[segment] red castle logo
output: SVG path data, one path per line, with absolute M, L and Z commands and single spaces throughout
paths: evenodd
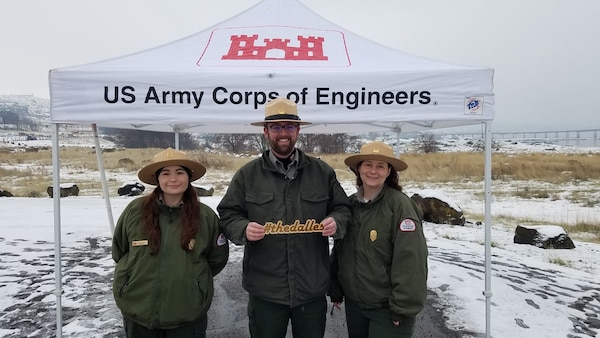
M 320 37 L 310 36 L 306 37 L 298 35 L 297 40 L 300 46 L 290 46 L 290 39 L 272 38 L 274 39 L 264 39 L 265 46 L 260 46 L 254 45 L 259 35 L 233 35 L 230 37 L 231 43 L 228 53 L 221 57 L 222 60 L 266 60 L 319 61 L 327 61 L 328 57 L 324 55 L 323 48 L 324 37 Z M 274 57 L 273 55 L 279 56 L 280 54 L 276 51 L 283 51 L 283 57 Z

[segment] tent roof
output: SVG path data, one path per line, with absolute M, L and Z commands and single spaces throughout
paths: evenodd
M 51 118 L 53 123 L 82 124 L 96 124 L 100 126 L 161 131 L 260 133 L 261 129 L 249 124 L 263 119 L 263 105 L 270 97 L 285 96 L 297 101 L 301 118 L 314 124 L 303 128 L 304 133 L 361 132 L 391 130 L 412 131 L 427 128 L 442 128 L 494 120 L 493 69 L 448 64 L 400 52 L 361 37 L 320 17 L 297 0 L 264 0 L 253 7 L 225 21 L 192 35 L 170 43 L 133 54 L 90 64 L 50 70 Z

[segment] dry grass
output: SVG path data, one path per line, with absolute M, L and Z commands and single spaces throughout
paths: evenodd
M 492 178 L 495 185 L 506 183 L 511 189 L 494 190 L 494 196 L 512 197 L 523 199 L 545 199 L 554 200 L 565 199 L 573 203 L 588 207 L 599 207 L 600 193 L 600 187 L 596 184 L 600 179 L 599 155 L 577 154 L 555 154 L 533 153 L 514 154 L 494 153 L 492 157 Z M 455 153 L 406 154 L 401 157 L 410 165 L 401 175 L 401 182 L 424 186 L 436 183 L 459 187 L 463 185 L 484 180 L 484 159 L 481 153 Z M 0 151 L 0 188 L 11 192 L 15 197 L 47 197 L 46 188 L 52 184 L 52 156 L 50 148 L 41 148 L 36 151 L 18 152 Z M 98 170 L 95 150 L 88 147 L 63 147 L 59 150 L 62 175 L 67 174 L 70 182 L 78 185 L 82 195 L 97 195 L 102 193 L 101 180 L 90 180 L 86 172 Z M 117 149 L 103 151 L 102 158 L 111 195 L 123 182 L 116 178 L 117 174 L 133 176 L 138 169 L 146 164 L 160 149 Z M 224 181 L 222 172 L 233 172 L 255 156 L 238 156 L 197 151 L 190 151 L 189 155 L 207 166 L 208 172 L 202 182 L 210 182 L 216 191 L 223 191 L 229 182 Z M 325 155 L 315 154 L 335 168 L 340 180 L 353 180 L 355 176 L 343 163 L 347 154 Z M 583 220 L 575 225 L 561 225 L 573 232 L 592 234 L 593 240 L 600 242 L 600 224 L 586 224 Z M 561 186 L 574 184 L 582 187 L 576 191 L 567 191 Z M 532 220 L 521 219 L 510 222 L 527 222 Z M 483 192 L 478 196 L 476 192 L 474 198 L 483 199 Z
M 557 184 L 600 179 L 600 155 L 574 154 L 492 154 L 492 180 L 497 181 L 536 181 Z M 401 180 L 411 182 L 438 183 L 477 181 L 482 181 L 484 177 L 484 160 L 481 153 L 457 153 L 405 154 L 401 156 L 409 165 L 408 169 L 401 173 Z M 37 179 L 51 176 L 52 167 L 51 150 L 47 147 L 34 152 L 0 153 L 0 186 L 8 190 L 16 187 L 11 183 L 15 179 L 25 179 L 33 184 Z M 108 171 L 135 171 L 146 164 L 161 149 L 128 149 L 104 150 L 102 155 L 104 168 Z M 99 170 L 94 149 L 83 147 L 64 147 L 59 150 L 61 169 L 71 173 L 80 173 Z M 226 155 L 191 150 L 190 156 L 206 165 L 209 170 L 224 171 L 234 171 L 255 157 Z M 341 179 L 351 179 L 353 175 L 344 164 L 346 154 L 317 155 L 332 166 L 339 174 Z M 556 190 L 531 190 L 526 188 L 516 193 L 518 196 L 528 198 L 547 198 L 557 194 Z M 571 199 L 580 201 L 583 197 L 574 192 Z
M 42 148 L 34 151 L 10 153 L 6 152 L 0 152 L 0 188 L 11 192 L 14 196 L 25 197 L 48 197 L 46 190 L 52 183 L 52 154 L 50 148 Z M 85 173 L 92 171 L 98 171 L 98 164 L 95 149 L 87 147 L 64 147 L 59 150 L 61 173 L 69 176 L 69 183 L 74 183 L 78 185 L 81 195 L 90 195 L 102 193 L 102 186 L 100 180 L 90 180 Z M 111 177 L 110 173 L 129 173 L 134 175 L 137 170 L 147 164 L 160 149 L 148 148 L 150 149 L 116 149 L 104 150 L 102 154 L 104 168 L 107 174 L 108 191 L 115 192 L 122 183 Z M 224 171 L 232 171 L 247 162 L 250 158 L 246 157 L 215 154 L 198 151 L 188 152 L 190 157 L 206 165 L 208 169 L 207 178 L 214 173 Z M 229 182 L 221 182 L 220 185 L 225 185 Z

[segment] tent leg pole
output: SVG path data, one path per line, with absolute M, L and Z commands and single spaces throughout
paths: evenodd
M 54 217 L 54 229 L 55 255 L 54 259 L 55 263 L 55 286 L 56 308 L 56 338 L 62 338 L 62 276 L 61 253 L 61 225 L 60 202 L 60 175 L 59 171 L 60 167 L 59 154 L 59 144 L 58 140 L 59 124 L 54 124 L 54 128 L 52 130 L 52 154 L 53 176 L 53 193 Z
M 491 338 L 491 299 L 492 295 L 491 286 L 491 229 L 492 225 L 491 218 L 491 201 L 492 199 L 491 184 L 492 161 L 491 150 L 492 135 L 490 122 L 485 122 L 485 149 L 484 172 L 485 185 L 484 189 L 485 193 L 485 217 L 484 221 L 485 227 L 485 289 L 484 293 L 486 301 L 486 338 Z
M 100 173 L 103 190 L 104 198 L 106 206 L 109 223 L 111 233 L 111 237 L 114 233 L 114 220 L 112 212 L 111 204 L 110 199 L 104 167 L 103 164 L 102 151 L 100 146 L 96 123 L 91 125 L 92 128 L 94 139 L 96 154 L 97 158 L 98 168 Z

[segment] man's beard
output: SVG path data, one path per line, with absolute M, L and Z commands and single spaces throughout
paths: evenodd
M 295 145 L 291 137 L 281 137 L 274 140 L 270 139 L 269 141 L 271 149 L 275 154 L 278 157 L 283 157 L 281 158 L 287 157 L 293 152 Z M 289 143 L 285 145 L 279 145 L 278 140 L 282 139 L 286 139 L 287 138 L 289 141 Z

